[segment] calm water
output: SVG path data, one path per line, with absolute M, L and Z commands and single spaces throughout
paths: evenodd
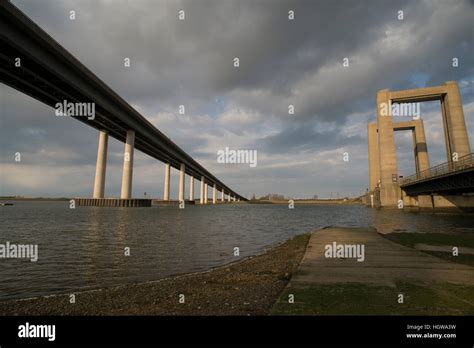
M 0 299 L 19 298 L 58 293 L 66 293 L 87 289 L 158 279 L 170 275 L 204 270 L 238 260 L 233 254 L 233 247 L 240 247 L 240 258 L 259 253 L 298 234 L 316 230 L 326 226 L 375 227 L 381 232 L 474 233 L 474 215 L 462 214 L 423 214 L 403 212 L 398 210 L 378 211 L 359 206 L 297 206 L 291 211 L 286 205 L 242 205 L 188 206 L 184 209 L 168 206 L 145 208 L 85 208 L 69 209 L 69 202 L 15 202 L 14 206 L 0 207 L 0 243 L 39 244 L 39 258 L 36 263 L 25 259 L 0 259 Z M 129 247 L 132 253 L 129 257 L 124 256 L 124 247 Z

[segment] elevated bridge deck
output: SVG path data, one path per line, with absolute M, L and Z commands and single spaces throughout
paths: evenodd
M 474 157 L 472 153 L 465 156 L 461 157 L 456 161 L 452 161 L 444 163 L 404 178 L 400 179 L 400 187 L 409 195 L 414 195 L 436 193 L 446 194 L 465 193 L 470 193 L 474 192 Z
M 17 8 L 8 1 L 0 1 L 0 82 L 20 91 L 52 107 L 65 101 L 76 103 L 95 103 L 95 118 L 77 117 L 73 118 L 99 130 L 104 130 L 112 137 L 122 142 L 126 141 L 127 130 L 132 130 L 136 133 L 133 147 L 179 170 L 182 163 L 185 165 L 186 174 L 198 179 L 204 177 L 207 184 L 214 186 L 239 200 L 247 200 L 226 185 L 206 169 L 158 129 L 50 36 Z M 15 66 L 16 58 L 21 58 L 21 66 Z

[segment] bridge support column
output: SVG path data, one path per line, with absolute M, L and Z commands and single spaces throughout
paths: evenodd
M 190 176 L 190 184 L 189 195 L 189 199 L 190 201 L 194 201 L 194 177 L 192 176 Z
M 134 154 L 134 150 L 135 130 L 128 130 L 126 135 L 126 139 L 124 153 L 124 159 L 122 180 L 121 193 L 121 199 L 131 199 L 132 189 L 133 163 Z
M 217 202 L 217 188 L 215 183 L 213 186 L 213 204 L 216 204 Z
M 93 198 L 104 198 L 105 184 L 106 167 L 108 146 L 108 133 L 103 130 L 99 130 L 99 138 L 97 159 L 96 168 L 94 187 L 93 194 Z
M 446 143 L 449 144 L 448 161 L 452 161 L 453 153 L 457 153 L 458 158 L 471 153 L 462 105 L 461 97 L 458 85 L 456 81 L 449 81 L 445 83 L 447 93 L 443 101 L 441 101 L 442 105 L 443 115 L 445 118 L 445 126 L 449 127 L 445 131 Z
M 207 182 L 204 186 L 204 204 L 208 204 L 208 187 Z
M 377 109 L 378 146 L 379 154 L 380 176 L 380 195 L 381 205 L 385 207 L 396 207 L 398 200 L 400 197 L 400 189 L 398 185 L 398 176 L 396 151 L 392 118 L 390 108 L 391 104 L 389 90 L 382 90 L 377 93 L 376 105 Z
M 229 192 L 228 197 L 228 202 L 232 201 L 231 200 L 231 196 Z
M 205 186 L 205 180 L 204 176 L 201 177 L 200 194 L 200 204 L 204 204 L 204 200 Z
M 185 182 L 185 165 L 183 162 L 180 166 L 180 171 L 179 190 L 179 198 L 178 196 L 179 201 L 184 201 Z
M 224 202 L 225 200 L 225 194 L 224 189 L 222 189 L 221 194 L 221 202 Z
M 169 201 L 170 197 L 169 192 L 170 194 L 170 165 L 171 164 L 167 163 L 165 165 L 165 172 L 164 187 L 164 191 L 163 200 L 168 201 Z

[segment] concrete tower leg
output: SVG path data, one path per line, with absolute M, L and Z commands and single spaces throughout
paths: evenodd
M 457 153 L 458 158 L 471 153 L 464 115 L 462 105 L 461 97 L 458 85 L 456 81 L 449 81 L 445 83 L 447 92 L 446 96 L 442 103 L 446 103 L 446 108 L 441 109 L 445 109 L 447 118 L 446 123 L 449 129 L 451 153 L 447 156 L 453 156 L 453 153 Z M 448 158 L 448 162 L 452 160 Z
M 423 120 L 419 119 L 419 120 L 414 121 L 415 125 L 413 132 L 414 146 L 414 150 L 417 173 L 422 172 L 430 168 L 428 150 L 424 128 Z
M 379 180 L 380 171 L 379 160 L 378 145 L 378 141 L 377 122 L 372 122 L 368 124 L 368 144 L 369 166 L 369 191 L 373 192 L 376 187 Z
M 430 168 L 428 150 L 424 128 L 423 120 L 419 119 L 414 121 L 415 125 L 413 130 L 414 150 L 417 177 L 422 178 L 426 173 L 425 171 Z M 433 208 L 432 199 L 430 195 L 418 195 L 417 199 L 418 201 L 418 206 L 421 208 Z
M 451 138 L 452 138 L 450 122 L 449 121 L 449 104 L 448 100 L 447 95 L 444 95 L 441 99 L 441 108 L 443 124 L 443 128 L 444 132 L 445 142 L 447 161 L 451 163 L 452 159 L 452 155 L 454 151 L 452 148 L 452 143 Z
M 400 198 L 400 189 L 398 183 L 397 161 L 393 125 L 391 113 L 391 106 L 389 94 L 390 94 L 389 90 L 382 90 L 377 93 L 377 117 L 378 139 L 380 174 L 381 185 L 380 186 L 380 199 L 382 207 L 397 207 L 398 201 Z

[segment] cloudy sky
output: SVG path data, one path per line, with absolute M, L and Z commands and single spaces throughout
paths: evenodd
M 274 192 L 293 197 L 360 195 L 368 186 L 366 125 L 374 119 L 376 90 L 387 88 L 394 90 L 436 85 L 455 79 L 460 85 L 472 148 L 474 140 L 474 1 L 325 0 L 321 1 L 217 0 L 164 1 L 160 0 L 11 0 L 17 6 L 158 128 L 224 182 L 246 197 Z M 92 191 L 97 151 L 97 131 L 71 118 L 56 117 L 52 109 L 0 83 L 1 195 L 60 196 L 90 196 Z M 133 194 L 138 198 L 146 191 L 148 195 L 162 197 L 164 165 L 138 151 L 135 161 Z M 439 103 L 429 102 L 421 105 L 432 166 L 446 161 Z M 107 165 L 106 196 L 118 196 L 120 191 L 123 144 L 111 138 Z M 217 150 L 225 148 L 258 150 L 258 166 L 217 163 Z M 410 132 L 398 132 L 396 136 L 400 176 L 415 172 Z M 177 197 L 178 171 L 172 170 L 172 196 Z M 185 10 L 185 21 L 178 20 L 179 10 Z M 289 104 L 295 105 L 295 115 L 288 115 Z M 15 152 L 21 152 L 21 162 L 14 162 Z M 123 67 L 126 56 L 131 59 L 131 67 Z M 288 10 L 295 12 L 295 20 L 288 20 Z M 75 21 L 68 18 L 71 10 L 77 12 Z M 179 105 L 185 105 L 185 115 L 178 113 Z M 458 58 L 459 67 L 452 67 L 452 58 Z M 343 161 L 343 152 L 349 152 L 349 162 Z M 239 57 L 240 66 L 235 68 L 232 61 Z M 343 67 L 343 58 L 348 58 L 349 66 Z M 403 20 L 399 20 L 399 11 L 403 11 Z

